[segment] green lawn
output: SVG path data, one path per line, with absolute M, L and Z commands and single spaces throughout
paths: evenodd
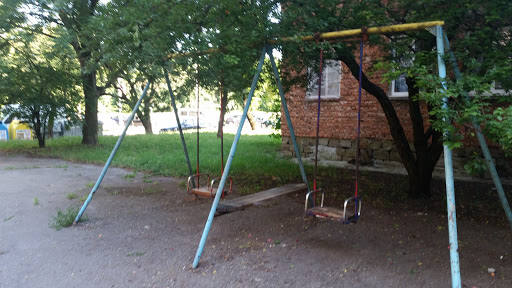
M 249 186 L 265 188 L 272 184 L 280 185 L 291 181 L 297 182 L 301 181 L 298 165 L 280 154 L 282 140 L 264 135 L 242 135 L 229 173 L 235 180 L 239 178 L 243 184 L 238 186 Z M 171 134 L 126 136 L 119 149 L 111 165 L 118 167 L 129 168 L 159 176 L 188 177 L 188 171 L 181 141 L 178 133 Z M 81 144 L 81 137 L 64 137 L 47 140 L 47 147 L 43 149 L 37 148 L 37 141 L 12 141 L 0 142 L 0 150 L 5 152 L 26 153 L 40 157 L 56 157 L 75 162 L 102 164 L 106 162 L 118 138 L 117 136 L 99 136 L 99 146 L 86 146 Z M 220 176 L 221 164 L 220 140 L 215 133 L 200 133 L 200 172 L 208 173 L 214 176 Z M 193 172 L 195 172 L 196 166 L 197 146 L 195 133 L 185 133 L 185 137 Z M 226 162 L 234 138 L 234 134 L 224 134 L 224 162 Z

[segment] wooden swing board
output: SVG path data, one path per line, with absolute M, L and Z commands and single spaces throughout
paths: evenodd
M 313 215 L 317 217 L 326 218 L 342 221 L 343 219 L 343 210 L 338 209 L 330 207 L 324 207 L 316 206 L 307 210 L 307 214 L 309 215 Z
M 216 211 L 219 213 L 223 214 L 245 209 L 246 208 L 251 206 L 258 202 L 260 202 L 275 198 L 281 196 L 302 191 L 307 189 L 307 185 L 303 183 L 297 184 L 289 184 L 279 187 L 274 188 L 249 195 L 240 197 L 235 199 L 229 200 L 219 204 Z
M 190 193 L 198 196 L 211 198 L 216 196 L 217 190 L 216 188 L 213 189 L 213 193 L 211 193 L 210 188 L 206 187 L 200 187 L 198 188 L 194 188 L 190 189 Z M 226 189 L 224 192 L 224 196 L 226 196 L 228 192 Z
M 190 193 L 198 196 L 205 197 L 210 197 L 215 196 L 216 192 L 216 190 L 213 191 L 213 193 L 211 193 L 209 188 L 207 187 L 197 187 L 199 188 L 194 188 L 190 189 Z

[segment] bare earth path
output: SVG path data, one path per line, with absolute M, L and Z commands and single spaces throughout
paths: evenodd
M 58 209 L 81 205 L 79 199 L 89 193 L 89 184 L 95 182 L 103 167 L 72 163 L 56 159 L 36 159 L 23 156 L 11 156 L 0 153 L 0 287 L 246 287 L 451 287 L 449 251 L 445 217 L 417 212 L 380 210 L 363 205 L 363 217 L 356 226 L 303 218 L 303 195 L 288 196 L 241 211 L 215 218 L 198 270 L 190 268 L 210 209 L 211 200 L 196 200 L 184 191 L 182 180 L 167 178 L 124 177 L 132 172 L 111 168 L 86 212 L 89 220 L 76 226 L 58 231 L 48 226 Z M 497 227 L 492 223 L 482 224 L 459 220 L 460 259 L 463 287 L 512 287 L 512 233 L 508 227 Z M 77 193 L 78 199 L 67 200 L 68 193 Z M 489 267 L 497 269 L 494 277 L 486 271 Z

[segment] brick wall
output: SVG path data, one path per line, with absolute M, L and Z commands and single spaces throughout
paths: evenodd
M 354 161 L 356 153 L 356 139 L 358 92 L 358 82 L 351 74 L 347 67 L 343 64 L 340 99 L 321 100 L 319 142 L 319 160 L 349 161 Z M 401 162 L 390 133 L 390 129 L 383 111 L 375 97 L 362 90 L 361 117 L 361 162 L 370 166 L 373 160 Z M 303 157 L 314 157 L 317 111 L 317 100 L 306 99 L 305 88 L 293 87 L 285 96 L 296 136 Z M 469 137 L 465 142 L 465 147 L 454 151 L 454 169 L 463 169 L 463 166 L 472 155 L 481 151 L 478 143 L 474 137 Z M 409 116 L 407 99 L 396 98 L 391 100 L 413 150 L 412 141 L 413 141 L 411 121 Z M 510 159 L 504 158 L 504 152 L 491 145 L 493 155 L 500 176 L 504 177 L 512 174 L 512 165 Z M 282 150 L 284 154 L 295 155 L 289 131 L 285 117 L 282 117 Z M 377 50 L 369 48 L 364 56 L 363 65 L 363 71 L 367 72 L 365 68 L 369 67 L 376 57 Z M 382 83 L 382 73 L 374 72 L 367 76 L 374 83 Z M 425 117 L 425 129 L 429 127 L 426 104 L 422 103 L 421 108 Z M 380 86 L 384 91 L 389 92 L 389 84 L 385 83 Z M 444 165 L 441 158 L 437 166 Z

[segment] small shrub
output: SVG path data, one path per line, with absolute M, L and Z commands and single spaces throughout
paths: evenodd
M 132 179 L 136 177 L 136 172 L 134 172 L 130 174 L 126 174 L 124 177 L 124 179 Z
M 50 223 L 50 227 L 55 228 L 57 231 L 65 227 L 70 227 L 73 223 L 79 211 L 79 207 L 73 206 L 67 208 L 66 212 L 61 211 L 60 209 L 57 210 L 57 214 L 52 220 Z M 80 220 L 80 222 L 86 220 L 86 216 L 84 214 Z

